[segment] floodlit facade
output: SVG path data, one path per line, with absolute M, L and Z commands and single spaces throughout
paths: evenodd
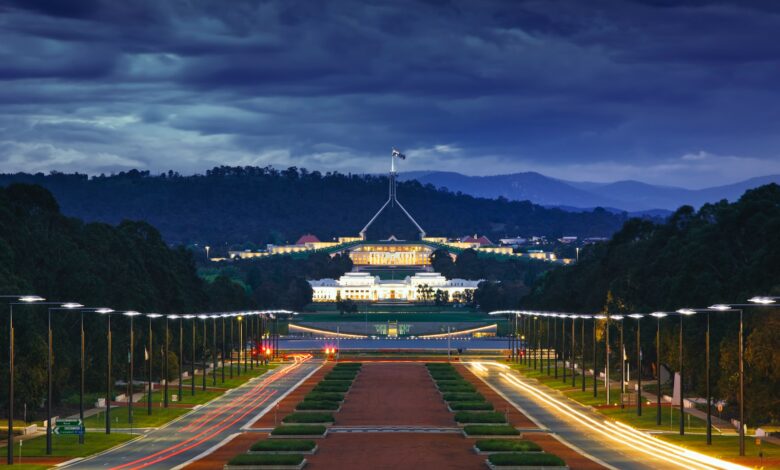
M 439 273 L 431 272 L 420 272 L 401 280 L 383 280 L 366 272 L 348 272 L 337 280 L 331 279 L 312 280 L 308 281 L 313 288 L 313 302 L 335 302 L 339 297 L 343 300 L 350 299 L 358 301 L 372 301 L 395 300 L 412 302 L 433 299 L 422 299 L 419 292 L 420 286 L 426 286 L 434 291 L 441 290 L 447 293 L 450 299 L 457 295 L 464 295 L 466 291 L 474 291 L 482 280 L 447 279 Z
M 429 245 L 421 243 L 375 243 L 365 242 L 347 250 L 354 265 L 359 266 L 429 266 L 431 255 L 435 249 Z

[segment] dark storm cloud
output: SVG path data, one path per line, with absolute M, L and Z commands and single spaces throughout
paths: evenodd
M 775 88 L 780 76 L 780 10 L 767 2 L 751 1 L 409 1 L 104 1 L 0 1 L 0 158 L 4 170 L 46 170 L 114 171 L 140 166 L 153 170 L 201 171 L 214 164 L 298 165 L 324 170 L 383 171 L 389 146 L 407 148 L 406 169 L 447 169 L 479 174 L 534 170 L 565 178 L 601 180 L 632 178 L 696 186 L 780 170 L 780 98 Z

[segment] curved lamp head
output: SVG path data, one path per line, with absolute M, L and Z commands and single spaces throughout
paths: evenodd
M 667 316 L 668 314 L 664 312 L 654 312 L 649 315 L 652 316 L 656 318 L 662 318 Z
M 638 313 L 633 313 L 635 314 L 629 314 L 628 316 L 630 317 L 638 320 L 644 317 L 646 315 Z
M 168 317 L 166 318 L 174 320 L 182 318 L 183 317 L 177 314 L 170 314 L 166 316 Z
M 684 308 L 676 310 L 676 314 L 677 313 L 681 315 L 685 315 L 688 316 L 696 314 L 696 311 L 693 309 L 687 308 Z
M 732 310 L 732 306 L 725 304 L 714 304 L 716 305 L 709 306 L 708 309 L 712 310 L 721 311 L 727 311 Z
M 25 295 L 19 297 L 17 301 L 30 303 L 35 302 L 40 302 L 45 300 L 45 298 L 35 295 Z
M 136 316 L 141 315 L 141 313 L 136 311 L 126 311 L 122 314 L 126 316 L 132 317 Z
M 156 313 L 150 313 L 145 315 L 148 316 L 146 317 L 153 319 L 159 318 L 163 316 L 162 314 Z
M 99 308 L 95 309 L 95 312 L 101 314 L 109 314 L 114 312 L 114 310 L 110 308 Z
M 184 314 L 186 315 L 182 315 L 182 318 L 190 320 L 195 318 L 195 315 L 191 314 Z
M 767 305 L 776 303 L 776 300 L 774 298 L 765 296 L 757 296 L 749 299 L 748 300 L 749 302 L 759 304 Z
M 69 309 L 73 309 L 85 307 L 82 304 L 73 302 L 70 302 L 66 303 L 62 303 L 61 308 Z

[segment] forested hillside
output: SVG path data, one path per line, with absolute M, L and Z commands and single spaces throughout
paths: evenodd
M 341 235 L 356 235 L 387 198 L 387 178 L 361 175 L 325 174 L 293 168 L 281 171 L 270 168 L 219 167 L 209 171 L 205 175 L 183 176 L 173 173 L 156 176 L 137 171 L 90 178 L 75 174 L 0 175 L 0 186 L 16 181 L 38 184 L 50 189 L 61 205 L 64 213 L 84 220 L 117 223 L 124 219 L 143 220 L 157 227 L 169 243 L 209 243 L 217 250 L 222 250 L 225 244 L 237 245 L 293 242 L 303 233 L 314 233 L 324 240 Z M 572 213 L 523 202 L 474 198 L 409 181 L 398 184 L 398 198 L 430 235 L 457 236 L 473 233 L 484 233 L 494 238 L 509 235 L 548 235 L 607 236 L 620 228 L 626 217 L 599 210 L 583 213 Z M 370 237 L 384 237 L 393 234 L 406 239 L 417 236 L 413 226 L 400 216 L 396 207 L 395 213 L 378 219 Z
M 681 208 L 663 225 L 641 220 L 631 220 L 607 243 L 590 246 L 581 253 L 579 265 L 559 268 L 545 274 L 521 304 L 526 308 L 578 312 L 608 312 L 613 313 L 671 311 L 684 307 L 702 308 L 717 303 L 745 303 L 748 298 L 757 295 L 780 295 L 780 186 L 772 184 L 746 192 L 736 203 L 705 204 L 698 212 L 687 206 Z M 747 344 L 747 407 L 753 422 L 780 421 L 780 403 L 776 394 L 780 387 L 780 317 L 778 308 L 745 309 Z M 712 331 L 715 355 L 713 368 L 718 386 L 716 392 L 734 398 L 736 387 L 736 353 L 738 317 L 735 313 L 712 313 Z M 685 319 L 685 357 L 687 375 L 700 394 L 703 390 L 705 315 Z M 677 318 L 664 320 L 662 363 L 677 364 Z M 654 335 L 646 334 L 643 339 L 645 351 L 654 351 Z M 634 320 L 625 323 L 628 337 L 633 337 Z M 654 352 L 644 355 L 647 368 L 654 359 Z M 616 343 L 613 351 L 621 350 Z
M 199 278 L 190 252 L 182 248 L 169 248 L 155 228 L 144 222 L 123 222 L 116 226 L 99 223 L 86 223 L 62 215 L 55 200 L 49 192 L 38 186 L 13 185 L 0 189 L 0 294 L 38 294 L 51 301 L 78 302 L 87 306 L 146 312 L 176 313 L 212 311 L 255 306 L 241 286 L 223 279 L 208 284 Z M 26 404 L 34 417 L 45 394 L 46 352 L 46 305 L 15 306 L 16 356 L 16 398 L 20 407 Z M 55 309 L 53 316 L 55 367 L 54 403 L 59 405 L 77 390 L 79 347 L 79 314 Z M 95 314 L 86 314 L 87 346 L 87 389 L 93 391 L 104 390 L 105 350 L 105 318 Z M 119 379 L 127 361 L 129 321 L 121 315 L 113 315 L 115 369 Z M 0 344 L 8 346 L 8 306 L 0 302 Z M 0 376 L 4 382 L 7 376 L 7 360 L 0 363 Z M 156 338 L 162 338 L 162 322 L 155 322 Z M 7 387 L 0 387 L 0 403 L 7 399 Z M 136 350 L 143 351 L 143 337 L 139 335 Z

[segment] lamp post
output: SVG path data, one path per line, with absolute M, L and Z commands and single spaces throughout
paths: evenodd
M 225 328 L 225 320 L 226 314 L 220 315 L 221 319 L 221 360 L 222 364 L 221 369 L 221 383 L 225 383 L 225 359 L 226 345 L 225 341 L 226 337 Z
M 130 318 L 130 343 L 128 360 L 129 364 L 128 393 L 128 422 L 132 430 L 133 418 L 133 412 L 132 408 L 133 404 L 133 387 L 134 369 L 133 371 L 134 363 L 134 317 L 139 315 L 142 313 L 135 311 L 127 311 L 122 313 Z
M 566 343 L 566 318 L 569 316 L 565 314 L 559 314 L 559 316 L 562 320 L 561 337 L 561 358 L 563 362 L 562 365 L 562 378 L 564 385 L 567 381 L 566 353 L 565 349 Z
M 593 350 L 592 352 L 593 372 L 593 397 L 597 398 L 598 373 L 597 360 L 597 334 L 596 336 L 597 325 L 596 316 L 593 316 L 592 346 Z
M 0 298 L 9 299 L 13 300 L 9 304 L 9 312 L 8 329 L 9 345 L 8 394 L 8 426 L 7 433 L 8 437 L 7 456 L 7 461 L 8 465 L 13 465 L 13 419 L 14 411 L 13 407 L 14 397 L 14 337 L 13 314 L 13 305 L 28 305 L 37 302 L 43 302 L 45 299 L 39 296 L 31 295 L 0 295 Z
M 558 346 L 557 333 L 557 327 L 559 315 L 554 313 L 550 315 L 553 317 L 553 343 L 555 351 L 554 358 L 554 376 L 557 380 L 558 376 L 558 349 L 557 344 Z
M 85 382 L 85 341 L 84 318 L 84 311 L 92 311 L 99 314 L 108 314 L 114 311 L 113 309 L 107 308 L 97 308 L 93 309 L 80 309 L 80 381 L 79 404 L 79 418 L 83 427 L 84 419 L 84 404 Z M 84 432 L 79 434 L 79 443 L 83 444 L 85 439 Z
M 661 424 L 661 378 L 660 374 L 661 370 L 660 355 L 660 327 L 661 319 L 668 315 L 664 312 L 654 312 L 654 313 L 649 314 L 657 319 L 656 342 L 656 379 L 657 391 L 656 422 L 657 426 Z
M 571 321 L 571 336 L 570 363 L 571 371 L 572 387 L 576 387 L 576 373 L 575 364 L 576 356 L 575 337 L 576 339 L 575 330 L 575 326 L 577 315 L 570 315 Z
M 683 356 L 683 317 L 693 315 L 697 312 L 692 309 L 683 308 L 676 311 L 679 315 L 680 320 L 679 323 L 679 351 L 680 389 L 679 399 L 678 403 L 680 408 L 679 433 L 680 435 L 684 435 L 685 431 L 684 410 L 684 386 L 683 367 L 684 363 Z
M 196 322 L 193 320 L 197 317 L 194 315 L 188 314 L 181 317 L 188 320 L 192 320 L 191 325 L 191 362 L 190 366 L 191 384 L 190 386 L 191 390 L 191 396 L 195 396 L 195 372 L 194 374 L 195 366 L 195 355 L 196 333 Z
M 764 296 L 756 296 L 749 299 L 750 304 L 717 304 L 708 308 L 718 311 L 733 311 L 739 313 L 738 363 L 739 375 L 739 389 L 738 393 L 739 407 L 739 420 L 740 424 L 739 431 L 739 456 L 745 456 L 745 444 L 744 439 L 745 435 L 744 402 L 745 404 L 744 385 L 744 331 L 743 308 L 758 307 L 779 307 L 776 303 L 780 297 Z
M 51 456 L 52 450 L 52 427 L 51 423 L 52 417 L 52 363 L 53 357 L 52 326 L 51 315 L 53 310 L 69 310 L 84 307 L 81 303 L 64 303 L 59 307 L 48 307 L 47 332 L 47 400 L 46 411 L 47 415 L 46 434 L 46 454 Z M 58 303 L 46 303 L 56 305 Z
M 162 315 L 157 313 L 150 313 L 146 315 L 148 319 L 148 353 L 146 354 L 148 362 L 148 373 L 147 396 L 147 414 L 152 415 L 152 392 L 153 388 L 152 377 L 153 351 L 153 339 L 152 320 L 158 318 L 162 317 Z
M 167 327 L 167 321 L 170 319 L 179 321 L 178 350 L 178 393 L 177 398 L 180 402 L 182 399 L 182 387 L 183 347 L 183 319 L 182 315 L 172 314 L 167 316 L 166 321 L 166 329 Z M 168 398 L 167 393 L 167 380 L 168 376 L 166 373 L 166 395 L 165 399 L 166 407 Z M 168 356 L 166 353 L 166 365 L 168 360 Z
M 197 317 L 203 321 L 203 330 L 202 353 L 202 391 L 206 391 L 207 362 L 207 356 L 206 352 L 207 346 L 207 325 L 206 320 L 209 318 L 208 315 L 202 314 Z
M 637 416 L 642 416 L 642 396 L 641 357 L 641 334 L 640 327 L 641 329 L 640 321 L 644 316 L 643 314 L 635 313 L 628 316 L 637 320 L 636 333 L 636 345 L 637 367 L 637 383 L 638 381 L 637 390 Z
M 106 331 L 107 347 L 106 385 L 105 410 L 105 434 L 111 434 L 111 418 L 110 414 L 112 397 L 112 344 L 111 321 L 111 314 L 114 311 L 110 309 L 97 310 L 97 312 L 106 316 L 107 333 Z
M 163 404 L 164 408 L 168 408 L 169 390 L 169 342 L 170 341 L 169 334 L 169 322 L 170 316 L 165 316 L 165 331 L 163 349 L 163 361 L 162 365 L 163 369 L 163 378 L 164 382 L 163 387 Z
M 626 357 L 625 353 L 624 332 L 624 327 L 623 316 L 620 319 L 620 348 L 619 352 L 621 361 L 621 397 L 620 402 L 621 408 L 624 408 L 624 404 L 623 397 L 625 393 L 626 377 Z
M 549 351 L 550 347 L 550 319 L 551 315 L 547 314 L 545 315 L 546 319 L 546 361 L 547 375 L 549 377 L 551 368 Z
M 592 318 L 588 315 L 579 315 L 580 319 L 582 319 L 581 326 L 581 372 L 582 370 L 581 379 L 581 391 L 585 393 L 586 387 L 586 378 L 585 355 L 585 320 Z
M 216 320 L 220 315 L 211 315 L 212 323 L 212 382 L 212 386 L 216 386 L 217 378 L 217 345 L 216 324 Z
M 605 389 L 606 403 L 610 404 L 610 389 L 609 366 L 609 354 L 610 350 L 609 345 L 609 315 L 594 315 L 594 344 L 595 342 L 595 338 L 596 320 L 605 320 Z M 595 361 L 594 362 L 594 378 L 597 377 L 597 371 Z

